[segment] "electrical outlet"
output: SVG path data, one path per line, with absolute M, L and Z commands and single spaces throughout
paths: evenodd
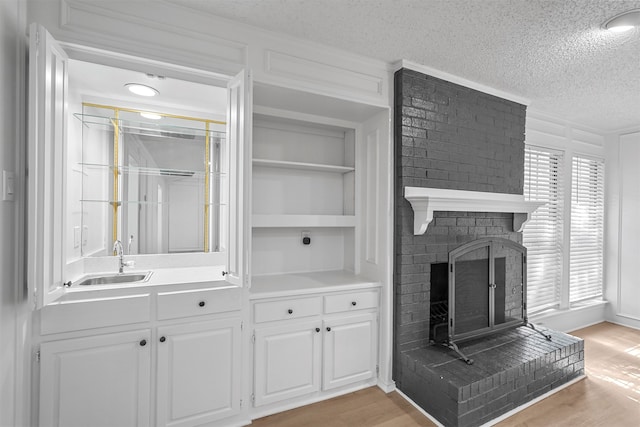
M 302 231 L 302 241 L 303 245 L 310 245 L 311 241 L 310 231 Z
M 86 225 L 82 227 L 82 246 L 86 246 L 87 245 L 88 237 L 88 225 L 87 227 Z
M 15 181 L 14 172 L 10 172 L 3 169 L 2 179 L 3 193 L 3 201 L 13 201 L 14 199 L 15 185 Z

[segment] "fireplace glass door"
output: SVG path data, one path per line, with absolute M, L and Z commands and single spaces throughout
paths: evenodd
M 525 282 L 526 262 L 526 249 L 521 245 L 505 239 L 491 238 L 477 240 L 451 251 L 449 257 L 449 341 L 453 342 L 485 335 L 501 329 L 524 324 L 526 288 Z

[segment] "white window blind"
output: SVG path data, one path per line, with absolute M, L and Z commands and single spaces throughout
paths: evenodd
M 523 230 L 523 243 L 527 248 L 527 299 L 529 312 L 537 311 L 558 305 L 560 301 L 560 289 L 562 277 L 563 237 L 563 152 L 527 145 L 525 149 L 525 169 L 524 190 L 525 200 L 542 202 L 546 204 L 537 209 Z
M 604 161 L 597 159 L 593 159 L 575 156 L 572 160 L 570 255 L 570 303 L 602 295 L 603 273 L 604 188 Z

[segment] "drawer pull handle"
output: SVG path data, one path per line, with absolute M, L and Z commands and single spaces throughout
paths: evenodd
M 331 331 L 331 327 L 327 327 L 326 329 L 328 333 L 329 332 Z
M 204 302 L 206 301 L 201 301 L 198 303 L 199 307 L 204 307 L 206 303 Z
M 228 275 L 229 273 L 230 272 L 224 271 L 222 271 L 222 276 Z
M 166 337 L 165 336 L 161 336 L 163 337 L 160 337 L 159 341 L 161 342 L 165 342 L 166 341 Z
M 357 304 L 357 302 L 356 301 L 352 301 L 351 304 L 352 306 L 356 306 Z
M 293 314 L 293 310 L 291 309 L 289 309 L 287 310 L 288 314 Z
M 320 332 L 320 328 L 316 327 L 315 330 L 318 334 Z
M 140 346 L 145 346 L 147 343 L 146 339 L 142 339 L 139 343 Z

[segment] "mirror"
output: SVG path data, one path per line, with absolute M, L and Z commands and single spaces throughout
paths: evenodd
M 155 111 L 141 110 L 111 105 L 86 103 L 82 103 L 82 113 L 74 113 L 75 117 L 82 122 L 82 157 L 81 161 L 82 191 L 82 256 L 110 256 L 114 240 L 121 240 L 126 254 L 151 254 L 220 251 L 223 211 L 225 166 L 221 160 L 225 158 L 225 122 Z

